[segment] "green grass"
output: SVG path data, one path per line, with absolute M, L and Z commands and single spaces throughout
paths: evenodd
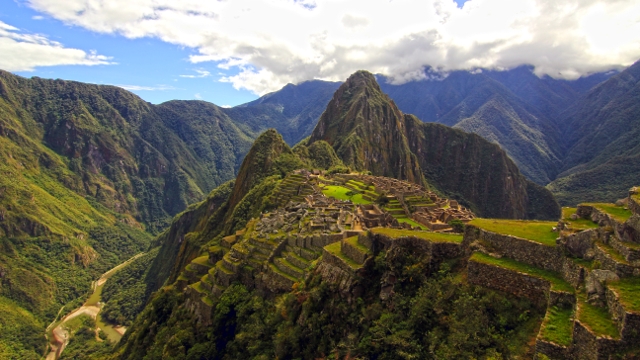
M 624 223 L 631 217 L 632 213 L 631 211 L 621 206 L 616 206 L 615 204 L 605 203 L 585 203 L 581 205 L 592 206 L 599 210 L 612 216 L 613 219 L 620 223 Z
M 640 278 L 636 277 L 628 277 L 615 282 L 611 282 L 607 284 L 610 288 L 614 290 L 618 293 L 620 297 L 620 301 L 623 305 L 627 311 L 640 312 Z
M 349 189 L 342 186 L 330 185 L 325 185 L 322 191 L 325 196 L 334 198 L 340 200 L 349 200 L 353 203 L 363 205 L 370 204 L 373 202 L 363 199 L 363 194 L 356 194 L 351 196 L 347 195 L 347 192 L 354 192 Z
M 593 269 L 595 265 L 595 261 L 593 260 L 589 260 L 578 258 L 576 258 L 572 257 L 571 259 L 575 264 L 583 266 L 588 269 L 592 270 Z
M 388 236 L 393 238 L 406 237 L 414 237 L 430 241 L 437 242 L 462 243 L 463 239 L 463 236 L 458 234 L 436 233 L 424 231 L 408 230 L 402 229 L 380 228 L 375 228 L 370 230 L 371 232 Z
M 428 230 L 426 227 L 408 218 L 401 218 L 397 219 L 399 223 L 407 223 L 414 227 L 417 227 L 423 230 Z
M 575 220 L 571 219 L 571 216 L 576 213 L 577 208 L 562 207 L 562 220 L 569 225 L 570 228 L 576 230 L 585 230 L 594 228 L 598 228 L 599 226 L 598 224 L 588 219 L 579 218 Z
M 556 226 L 557 222 L 541 221 L 507 220 L 505 219 L 490 219 L 474 218 L 468 225 L 473 225 L 488 231 L 506 235 L 510 235 L 537 242 L 549 246 L 556 247 L 556 240 L 558 233 L 552 231 L 552 228 Z
M 300 280 L 282 271 L 274 264 L 270 263 L 269 265 L 272 270 L 276 273 L 277 273 L 294 282 L 299 282 Z
M 607 244 L 602 243 L 600 242 L 596 242 L 596 246 L 597 246 L 609 255 L 617 262 L 624 264 L 628 264 L 628 261 L 614 248 Z
M 523 263 L 504 257 L 498 259 L 482 253 L 476 252 L 471 256 L 470 261 L 474 261 L 491 265 L 495 265 L 503 268 L 520 272 L 545 280 L 550 282 L 552 290 L 574 293 L 575 289 L 561 277 L 558 273 L 542 269 Z
M 355 270 L 361 268 L 362 266 L 350 258 L 345 255 L 341 250 L 341 244 L 338 240 L 338 242 L 333 243 L 326 246 L 323 248 L 333 255 L 341 259 L 348 265 Z
M 208 262 L 209 256 L 207 255 L 203 255 L 192 260 L 192 263 L 194 263 L 208 267 L 209 267 L 213 266 Z
M 361 252 L 365 254 L 371 254 L 371 252 L 367 247 L 363 245 L 358 242 L 358 236 L 354 236 L 343 240 L 347 243 L 358 249 Z
M 560 345 L 570 346 L 572 341 L 573 327 L 573 318 L 574 308 L 553 306 L 553 307 L 547 309 L 547 311 L 540 334 L 543 339 Z
M 619 331 L 615 323 L 612 319 L 611 316 L 607 310 L 590 304 L 585 301 L 584 296 L 578 296 L 578 300 L 579 308 L 577 316 L 581 323 L 587 326 L 598 336 L 608 336 L 615 339 L 619 338 Z

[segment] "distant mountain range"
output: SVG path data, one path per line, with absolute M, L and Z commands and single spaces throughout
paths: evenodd
M 455 71 L 444 77 L 426 69 L 428 79 L 393 86 L 383 75 L 376 76 L 381 88 L 395 103 L 401 111 L 415 115 L 424 122 L 437 122 L 479 135 L 490 141 L 498 143 L 514 161 L 525 176 L 540 185 L 547 185 L 562 204 L 575 204 L 586 200 L 613 201 L 625 196 L 626 191 L 640 174 L 638 160 L 635 155 L 640 144 L 640 137 L 634 135 L 639 115 L 638 75 L 640 64 L 636 63 L 621 73 L 613 72 L 599 73 L 571 81 L 535 76 L 532 67 L 523 66 L 507 71 Z M 304 118 L 307 129 L 311 129 L 315 121 L 311 120 L 329 100 L 340 84 L 315 80 L 296 85 L 288 85 L 281 90 L 267 95 L 253 102 L 231 109 L 225 109 L 230 115 L 239 108 L 278 112 L 280 121 L 270 117 L 268 124 L 281 132 L 289 144 L 295 144 L 310 133 L 305 131 L 291 131 L 295 119 Z M 255 132 L 261 126 L 253 126 Z

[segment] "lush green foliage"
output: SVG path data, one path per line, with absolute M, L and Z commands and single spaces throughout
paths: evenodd
M 137 259 L 116 273 L 106 282 L 102 292 L 102 302 L 106 304 L 102 309 L 100 314 L 103 320 L 119 325 L 130 326 L 136 315 L 141 311 L 144 306 L 146 301 L 150 294 L 150 290 L 145 280 L 151 264 L 157 254 L 159 249 L 155 248 L 143 256 Z
M 413 358 L 453 358 L 512 357 L 522 352 L 528 339 L 535 333 L 535 324 L 542 316 L 526 301 L 514 299 L 489 290 L 466 285 L 458 280 L 447 264 L 436 274 L 429 276 L 429 259 L 408 248 L 398 248 L 378 256 L 369 276 L 363 280 L 364 294 L 350 301 L 316 274 L 296 290 L 269 300 L 239 284 L 229 287 L 213 305 L 212 325 L 205 327 L 197 326 L 181 303 L 181 295 L 171 290 L 164 291 L 152 301 L 128 335 L 130 339 L 121 351 L 124 359 L 154 359 L 247 358 L 268 359 L 275 358 L 286 359 L 326 357 L 335 359 L 350 358 L 406 359 Z M 380 279 L 389 270 L 397 276 L 393 298 L 386 302 L 379 301 Z

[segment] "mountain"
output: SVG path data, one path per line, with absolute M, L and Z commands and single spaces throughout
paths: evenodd
M 563 165 L 562 171 L 554 181 L 548 186 L 563 204 L 574 204 L 590 199 L 597 201 L 614 201 L 625 196 L 628 188 L 635 184 L 640 173 L 640 88 L 640 61 L 625 70 L 595 87 L 563 114 L 563 137 L 569 147 Z
M 265 95 L 254 101 L 228 109 L 222 110 L 237 122 L 245 124 L 254 132 L 259 133 L 270 128 L 276 129 L 283 137 L 288 144 L 294 145 L 310 134 L 331 97 L 341 83 L 316 80 L 311 80 L 296 85 L 290 84 L 275 92 Z
M 92 281 L 107 270 L 149 247 L 153 234 L 165 229 L 172 217 L 194 202 L 203 199 L 211 190 L 234 176 L 255 135 L 247 128 L 236 124 L 215 105 L 204 102 L 170 102 L 155 106 L 143 101 L 135 95 L 118 87 L 93 85 L 61 80 L 26 79 L 0 70 L 0 218 L 0 318 L 16 320 L 9 323 L 1 322 L 0 358 L 40 358 L 45 346 L 43 335 L 46 325 L 55 318 L 60 307 L 82 297 L 89 291 Z
M 389 97 L 383 93 L 375 78 L 369 72 L 359 71 L 351 76 L 336 92 L 319 121 L 309 140 L 309 144 L 322 140 L 330 144 L 344 163 L 358 170 L 369 170 L 374 175 L 395 177 L 420 184 L 429 184 L 449 196 L 464 203 L 480 216 L 511 218 L 558 218 L 559 209 L 550 193 L 543 188 L 530 182 L 521 175 L 517 167 L 500 147 L 474 135 L 433 123 L 423 123 L 414 116 L 403 114 Z
M 402 111 L 414 114 L 424 122 L 437 122 L 477 134 L 490 141 L 498 143 L 516 163 L 524 175 L 540 185 L 545 185 L 556 177 L 562 166 L 562 157 L 566 151 L 559 127 L 559 117 L 562 112 L 580 98 L 582 91 L 607 77 L 603 74 L 595 74 L 574 82 L 554 79 L 547 76 L 539 77 L 533 73 L 533 68 L 527 65 L 505 71 L 493 71 L 483 70 L 478 72 L 460 71 L 451 72 L 444 79 L 426 70 L 429 79 L 400 85 L 392 85 L 386 78 L 379 76 L 381 87 L 394 100 Z

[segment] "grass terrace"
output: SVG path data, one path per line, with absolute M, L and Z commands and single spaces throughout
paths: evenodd
M 290 280 L 295 283 L 295 282 L 299 282 L 300 280 L 282 271 L 274 264 L 270 263 L 269 265 L 272 270 L 273 271 L 286 278 Z
M 423 230 L 428 230 L 426 227 L 408 218 L 397 218 L 397 221 L 400 223 L 407 223 L 414 227 L 417 227 Z
M 562 220 L 566 223 L 568 223 L 571 229 L 576 230 L 585 230 L 599 227 L 599 225 L 589 219 L 585 219 L 579 218 L 575 220 L 571 219 L 571 216 L 576 213 L 577 208 L 562 207 Z
M 618 293 L 620 297 L 620 301 L 628 312 L 629 311 L 640 313 L 640 278 L 636 277 L 628 277 L 615 282 L 609 282 L 607 285 L 612 289 Z
M 213 266 L 208 262 L 209 256 L 207 255 L 203 255 L 192 260 L 192 262 L 197 264 L 209 267 Z
M 476 252 L 471 256 L 470 261 L 474 261 L 486 264 L 498 266 L 503 268 L 520 272 L 539 278 L 550 281 L 552 290 L 574 293 L 575 289 L 563 279 L 561 275 L 555 272 L 542 269 L 523 263 L 505 257 L 501 258 L 495 258 L 482 253 Z
M 357 269 L 361 267 L 361 265 L 357 263 L 350 258 L 345 255 L 341 250 L 341 244 L 339 241 L 328 245 L 323 248 L 328 251 L 331 254 L 341 259 L 353 269 Z
M 358 236 L 354 236 L 343 240 L 347 243 L 358 249 L 361 252 L 365 254 L 371 254 L 371 252 L 367 247 L 363 245 L 358 242 Z
M 543 221 L 509 220 L 505 219 L 491 219 L 475 218 L 468 224 L 476 226 L 485 230 L 505 235 L 510 235 L 537 242 L 552 247 L 556 246 L 556 240 L 558 233 L 552 231 L 552 228 L 556 226 L 557 222 Z
M 628 262 L 623 255 L 619 253 L 616 249 L 607 244 L 598 241 L 597 240 L 596 245 L 606 253 L 614 260 L 619 263 L 626 264 L 628 265 Z
M 540 336 L 545 340 L 561 345 L 570 346 L 572 341 L 573 327 L 574 323 L 572 318 L 573 318 L 574 309 L 570 307 L 562 307 L 554 306 L 548 309 L 542 325 Z
M 401 229 L 395 229 L 378 227 L 370 230 L 372 233 L 385 235 L 393 238 L 406 237 L 414 237 L 434 242 L 462 243 L 463 239 L 463 235 L 459 234 L 437 233 L 432 232 L 411 230 Z
M 619 338 L 619 331 L 617 325 L 612 319 L 610 314 L 606 309 L 587 303 L 583 295 L 578 296 L 578 312 L 577 317 L 579 321 L 591 329 L 597 336 L 608 336 L 615 339 Z
M 346 194 L 353 191 L 349 189 L 342 186 L 332 185 L 325 185 L 322 190 L 325 196 L 334 198 L 340 200 L 349 200 L 353 203 L 362 205 L 371 204 L 371 201 L 363 199 L 362 194 L 348 195 Z
M 620 223 L 624 223 L 631 217 L 632 213 L 631 211 L 621 206 L 616 206 L 615 204 L 607 203 L 585 203 L 581 205 L 591 206 L 605 213 L 610 215 L 615 220 Z

